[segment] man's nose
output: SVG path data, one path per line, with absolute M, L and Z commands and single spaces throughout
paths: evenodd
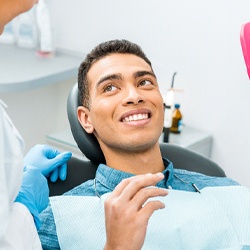
M 124 94 L 125 96 L 122 102 L 123 105 L 137 105 L 137 104 L 145 102 L 145 98 L 142 94 L 139 89 L 133 86 L 134 87 L 131 87 L 127 88 Z

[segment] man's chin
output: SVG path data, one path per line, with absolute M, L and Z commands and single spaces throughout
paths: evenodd
M 141 153 L 149 151 L 154 147 L 158 145 L 159 144 L 158 140 L 142 140 L 138 141 L 133 141 L 128 144 L 127 147 L 124 145 L 127 150 L 127 152 L 136 153 Z

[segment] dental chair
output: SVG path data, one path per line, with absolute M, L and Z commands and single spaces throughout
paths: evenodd
M 69 160 L 68 164 L 67 179 L 64 181 L 58 180 L 57 182 L 53 183 L 49 181 L 50 196 L 60 195 L 82 183 L 90 179 L 94 179 L 96 170 L 100 163 L 105 163 L 105 158 L 94 135 L 86 133 L 80 124 L 77 117 L 77 108 L 80 104 L 79 99 L 78 86 L 75 84 L 69 94 L 67 102 L 67 108 L 68 118 L 73 136 L 81 152 L 86 156 L 86 160 L 80 159 L 73 157 Z M 216 163 L 205 157 L 196 153 L 181 147 L 167 143 L 160 143 L 161 155 L 173 162 L 174 168 L 183 169 L 200 173 L 210 176 L 226 177 L 225 173 L 221 167 L 216 164 Z

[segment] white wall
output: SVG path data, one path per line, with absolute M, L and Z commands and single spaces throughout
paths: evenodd
M 77 52 L 86 53 L 96 45 L 103 41 L 118 38 L 125 38 L 140 44 L 152 62 L 164 95 L 171 82 L 172 74 L 177 71 L 175 87 L 184 89 L 184 92 L 176 94 L 176 101 L 180 102 L 185 124 L 211 132 L 214 138 L 212 158 L 224 168 L 228 176 L 237 180 L 242 184 L 250 187 L 250 164 L 247 159 L 250 152 L 250 123 L 248 107 L 250 107 L 250 83 L 247 76 L 240 45 L 239 36 L 241 25 L 246 22 L 250 21 L 250 0 L 211 0 L 207 1 L 197 0 L 128 0 L 124 1 L 118 0 L 93 0 L 89 1 L 83 0 L 48 0 L 54 29 L 57 47 L 70 49 Z
M 76 81 L 76 77 L 69 80 L 56 84 L 52 84 L 45 87 L 35 88 L 31 90 L 6 93 L 1 93 L 0 97 L 9 107 L 5 109 L 25 141 L 25 153 L 36 144 L 42 144 L 47 143 L 46 139 L 46 135 L 62 130 L 69 127 L 67 116 L 67 110 L 66 106 L 68 94 Z

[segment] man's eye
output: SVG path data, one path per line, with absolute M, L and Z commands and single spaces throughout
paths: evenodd
M 113 91 L 117 89 L 118 88 L 113 85 L 109 85 L 104 88 L 104 92 L 109 92 Z
M 140 82 L 139 85 L 139 86 L 152 85 L 152 82 L 148 80 L 144 80 Z

